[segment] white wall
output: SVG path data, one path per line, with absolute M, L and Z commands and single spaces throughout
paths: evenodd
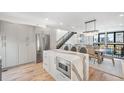
M 80 42 L 81 37 L 80 39 L 80 33 L 78 33 L 74 35 L 64 44 L 69 44 L 73 45 L 77 44 L 86 45 L 93 45 L 93 36 L 85 36 L 84 34 L 83 38 L 82 36 L 83 42 Z
M 64 44 L 69 44 L 74 45 L 78 43 L 78 39 L 76 34 L 75 34 Z
M 56 41 L 57 41 L 69 31 L 67 31 L 59 29 L 57 29 L 56 32 Z
M 54 29 L 49 29 L 50 37 L 50 49 L 56 49 L 56 43 L 57 45 L 56 38 L 56 30 Z

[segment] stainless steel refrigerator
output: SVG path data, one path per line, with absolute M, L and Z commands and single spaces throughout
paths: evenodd
M 46 34 L 37 33 L 36 36 L 36 51 L 37 63 L 39 63 L 43 61 L 43 50 L 47 50 L 50 49 L 50 35 Z

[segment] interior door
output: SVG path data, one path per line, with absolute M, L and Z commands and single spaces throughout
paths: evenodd
M 5 23 L 4 26 L 4 30 L 6 33 L 6 46 L 5 44 L 6 48 L 6 67 L 14 66 L 18 64 L 18 51 L 17 36 L 17 29 L 18 31 L 17 26 L 16 24 L 9 23 Z

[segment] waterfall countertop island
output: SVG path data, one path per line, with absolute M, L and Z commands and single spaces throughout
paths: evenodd
M 55 80 L 60 81 L 76 81 L 80 80 L 78 81 L 88 80 L 89 76 L 89 55 L 87 54 L 79 53 L 77 52 L 67 51 L 59 49 L 55 49 L 53 50 L 45 50 L 43 53 L 43 67 Z

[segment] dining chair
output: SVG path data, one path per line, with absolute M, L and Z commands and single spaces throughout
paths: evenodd
M 71 51 L 72 51 L 76 52 L 77 50 L 77 49 L 74 45 L 71 49 Z
M 87 53 L 87 49 L 85 47 L 81 47 L 79 51 L 81 53 Z
M 69 50 L 69 48 L 66 44 L 66 46 L 64 46 L 64 50 Z
M 89 51 L 87 52 L 89 55 L 89 57 L 90 61 L 92 57 L 94 60 L 94 64 L 96 61 L 96 59 L 98 63 L 102 63 L 101 62 L 103 58 L 103 56 L 98 54 L 96 54 L 95 49 L 92 47 L 86 49 Z

